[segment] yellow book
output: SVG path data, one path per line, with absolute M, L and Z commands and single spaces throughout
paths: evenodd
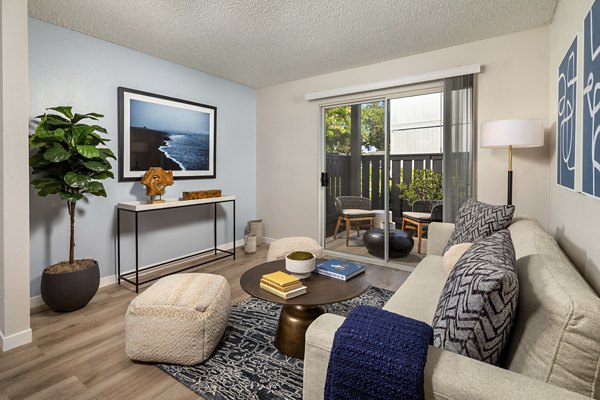
M 260 285 L 261 288 L 275 295 L 284 299 L 289 299 L 305 294 L 307 290 L 306 286 L 301 286 L 288 292 L 283 292 L 261 282 Z
M 299 279 L 281 271 L 277 271 L 275 272 L 263 275 L 262 279 L 266 280 L 282 287 L 291 286 L 301 281 Z
M 273 283 L 265 279 L 261 279 L 261 281 L 260 282 L 270 286 L 274 288 L 283 292 L 287 292 L 302 286 L 301 282 L 297 282 L 297 283 L 287 286 L 284 287 Z

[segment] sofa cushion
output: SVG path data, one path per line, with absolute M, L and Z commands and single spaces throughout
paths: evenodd
M 496 364 L 509 337 L 513 318 L 516 312 L 519 288 L 515 267 L 516 263 L 514 249 L 509 230 L 502 230 L 474 244 L 461 258 L 451 273 L 443 289 L 433 321 L 434 339 L 435 346 L 492 364 Z
M 600 299 L 564 254 L 554 239 L 539 228 L 533 229 L 531 221 L 523 221 L 512 225 L 513 238 L 519 237 L 527 243 L 519 243 L 521 255 L 517 260 L 517 270 L 520 286 L 519 309 L 505 357 L 501 365 L 510 370 L 600 400 Z
M 508 228 L 511 223 L 515 208 L 514 206 L 510 205 L 495 206 L 477 201 L 469 198 L 459 209 L 454 229 L 450 238 L 445 248 L 444 253 L 452 246 L 460 243 L 475 242 L 489 236 L 495 232 Z
M 461 243 L 451 246 L 446 252 L 443 256 L 443 261 L 442 266 L 445 273 L 448 276 L 459 260 L 471 247 L 473 243 L 466 242 L 468 243 Z
M 444 286 L 447 277 L 442 268 L 442 256 L 427 255 L 419 264 L 402 285 L 387 302 L 383 308 L 384 310 L 391 311 L 418 320 L 431 324 L 434 316 L 437 305 L 439 300 L 439 296 Z

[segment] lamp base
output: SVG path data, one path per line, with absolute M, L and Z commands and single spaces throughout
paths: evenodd
M 513 172 L 514 171 L 510 170 L 508 172 L 508 187 L 507 194 L 508 192 L 507 199 L 507 205 L 512 205 L 512 197 L 513 177 Z

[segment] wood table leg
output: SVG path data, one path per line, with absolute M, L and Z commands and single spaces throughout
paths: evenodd
M 336 237 L 338 233 L 342 220 L 341 216 L 340 218 L 339 216 L 336 225 L 336 227 L 334 232 L 333 239 L 336 239 Z
M 421 247 L 422 233 L 422 225 L 419 221 L 417 224 L 418 246 L 418 252 L 420 255 L 421 251 Z
M 351 228 L 351 220 L 350 218 L 346 218 L 346 246 L 349 246 L 349 236 Z
M 304 359 L 305 343 L 305 334 L 309 326 L 316 318 L 325 313 L 325 310 L 323 306 L 284 305 L 280 313 L 279 321 L 277 331 L 275 337 L 275 347 L 282 353 L 291 357 L 300 359 Z

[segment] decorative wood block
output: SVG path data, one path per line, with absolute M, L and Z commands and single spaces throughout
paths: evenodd
M 210 198 L 221 197 L 221 190 L 204 190 L 202 191 L 183 192 L 183 200 L 192 200 Z

